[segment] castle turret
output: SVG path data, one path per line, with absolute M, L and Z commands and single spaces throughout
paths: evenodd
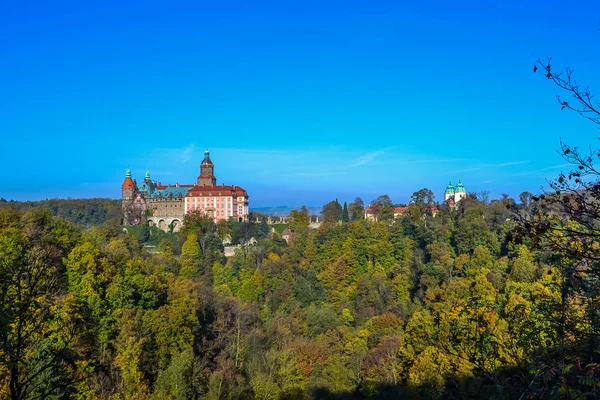
M 131 170 L 127 169 L 124 181 L 122 185 L 122 209 L 124 216 L 124 224 L 131 224 L 131 215 L 130 211 L 134 198 L 134 194 L 136 189 L 136 185 L 131 176 Z
M 450 182 L 447 187 L 445 191 L 445 195 L 444 197 L 445 201 L 447 201 L 452 198 L 453 198 L 455 193 L 455 189 L 451 182 Z
M 204 153 L 204 158 L 200 166 L 200 175 L 197 179 L 197 186 L 216 186 L 216 179 L 214 176 L 214 165 L 210 158 L 210 154 L 207 148 Z
M 457 202 L 464 198 L 466 198 L 466 191 L 461 181 L 459 181 L 455 189 L 454 198 L 455 198 L 455 202 Z
M 132 179 L 131 172 L 130 168 L 126 170 L 126 175 L 124 181 L 122 185 L 122 197 L 124 200 L 127 199 L 132 199 L 134 190 L 136 185 Z

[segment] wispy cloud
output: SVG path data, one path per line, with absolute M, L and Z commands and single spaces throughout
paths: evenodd
M 370 165 L 403 165 L 422 164 L 431 163 L 429 164 L 442 163 L 462 162 L 467 161 L 472 162 L 474 159 L 462 158 L 454 158 L 452 159 L 433 159 L 415 160 L 411 160 L 407 161 L 400 159 L 391 159 L 379 161 L 373 161 L 368 164 Z
M 342 175 L 347 173 L 345 172 L 325 172 L 321 173 L 298 173 L 293 176 L 302 177 L 318 177 L 327 176 Z
M 570 164 L 558 164 L 560 165 L 556 165 L 548 167 L 547 167 L 533 171 L 531 172 L 542 172 L 544 171 L 556 169 L 572 165 Z
M 227 152 L 249 153 L 252 154 L 284 154 L 285 152 L 281 150 L 265 149 L 255 149 L 235 148 L 215 148 L 215 150 Z
M 381 149 L 383 150 L 374 151 L 361 156 L 354 159 L 347 167 L 352 168 L 370 164 L 379 156 L 384 153 L 386 149 Z
M 178 162 L 182 164 L 187 162 L 190 161 L 195 149 L 195 145 L 192 143 L 182 151 L 180 155 L 179 154 Z
M 520 161 L 508 162 L 496 164 L 487 164 L 484 166 L 489 167 L 504 167 L 518 165 L 525 164 L 531 162 L 528 160 L 524 160 L 526 161 Z
M 480 170 L 480 168 L 478 167 L 474 168 L 471 168 L 459 170 L 450 171 L 447 173 L 457 173 L 470 172 Z
M 177 174 L 174 173 L 170 171 L 165 171 L 161 170 L 155 171 L 153 169 L 152 173 L 153 177 L 156 175 L 168 177 L 176 176 Z
M 455 158 L 453 159 L 436 159 L 418 160 L 402 162 L 399 164 L 410 164 L 429 163 L 434 163 L 453 162 L 464 161 L 468 161 L 471 159 L 459 158 Z
M 150 155 L 146 154 L 140 155 L 141 159 L 139 159 L 145 163 L 147 163 L 149 159 L 153 160 L 152 165 L 161 165 L 161 161 L 168 160 L 168 165 L 177 164 L 184 164 L 189 162 L 193 158 L 199 156 L 195 144 L 191 143 L 187 147 L 173 148 L 156 148 L 152 149 L 152 153 Z
M 550 166 L 538 169 L 510 175 L 511 176 L 528 176 L 541 172 L 549 171 L 559 169 L 568 166 L 573 166 L 570 164 L 560 164 L 558 165 Z

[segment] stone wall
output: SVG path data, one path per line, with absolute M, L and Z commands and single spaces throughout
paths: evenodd
M 153 198 L 149 200 L 149 206 L 153 211 L 153 217 L 178 217 L 179 219 L 183 219 L 184 211 L 184 198 L 183 197 L 179 198 Z
M 150 226 L 155 226 L 162 230 L 166 232 L 170 231 L 171 224 L 173 227 L 172 232 L 179 232 L 181 228 L 183 221 L 183 216 L 170 217 L 160 216 L 152 216 L 147 218 L 148 224 Z

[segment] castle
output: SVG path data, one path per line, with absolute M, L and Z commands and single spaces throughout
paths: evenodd
M 148 171 L 142 183 L 138 185 L 132 177 L 130 169 L 126 171 L 125 179 L 122 185 L 122 209 L 124 217 L 123 224 L 128 225 L 147 224 L 151 226 L 156 226 L 162 230 L 176 232 L 180 230 L 185 214 L 193 212 L 199 212 L 213 219 L 215 222 L 232 218 L 238 221 L 246 221 L 248 216 L 248 193 L 239 186 L 218 185 L 214 173 L 214 165 L 210 158 L 210 152 L 206 150 L 200 168 L 200 173 L 195 184 L 187 184 L 163 185 L 152 180 Z
M 459 180 L 455 188 L 450 181 L 445 191 L 444 199 L 450 206 L 454 206 L 454 205 L 467 196 L 466 191 L 463 185 L 460 180 Z

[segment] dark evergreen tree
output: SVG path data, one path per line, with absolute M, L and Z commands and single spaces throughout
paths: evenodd
M 263 239 L 267 237 L 269 235 L 270 231 L 270 229 L 265 219 L 263 219 L 259 225 L 258 232 L 258 234 L 259 238 Z
M 348 207 L 346 202 L 344 202 L 344 204 L 342 214 L 342 221 L 344 222 L 348 222 L 350 218 L 349 217 Z

